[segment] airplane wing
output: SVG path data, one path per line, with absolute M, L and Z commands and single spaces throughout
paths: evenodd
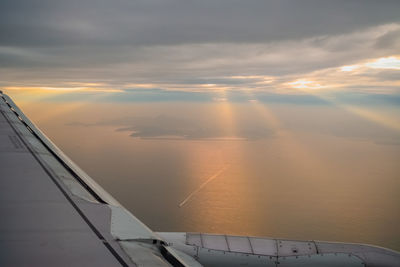
M 200 265 L 188 256 L 184 260 L 174 252 L 172 248 L 167 248 L 164 241 L 122 206 L 76 165 L 43 134 L 21 111 L 8 96 L 0 92 L 0 237 L 0 266 L 160 266 L 168 266 L 172 265 L 185 266 Z
M 276 239 L 190 233 L 155 233 L 123 207 L 75 164 L 59 149 L 28 119 L 9 97 L 0 91 L 0 266 L 203 266 L 324 266 L 400 266 L 400 253 L 391 250 L 366 245 L 307 241 L 280 240 Z

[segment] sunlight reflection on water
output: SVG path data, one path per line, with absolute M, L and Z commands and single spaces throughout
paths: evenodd
M 400 140 L 398 132 L 333 106 L 270 105 L 250 103 L 128 103 L 122 104 L 100 103 L 60 103 L 43 102 L 39 104 L 21 103 L 22 109 L 58 146 L 116 198 L 152 229 L 159 231 L 192 231 L 291 238 L 371 243 L 400 250 L 400 198 L 398 193 L 400 188 L 400 166 L 398 162 L 400 154 Z

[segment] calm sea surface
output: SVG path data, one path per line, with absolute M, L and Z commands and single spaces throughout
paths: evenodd
M 214 103 L 112 103 L 48 102 L 17 102 L 28 116 L 69 156 L 127 208 L 152 229 L 158 231 L 189 231 L 300 239 L 309 239 L 369 243 L 400 250 L 400 127 L 400 111 L 396 107 L 353 108 L 331 105 L 304 105 L 218 102 Z

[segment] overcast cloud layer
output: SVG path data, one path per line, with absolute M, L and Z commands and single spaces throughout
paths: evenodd
M 172 1 L 168 0 L 124 1 L 83 0 L 59 1 L 13 1 L 0 2 L 0 84 L 8 89 L 41 87 L 99 91 L 126 90 L 149 88 L 165 90 L 201 91 L 246 90 L 286 93 L 306 89 L 331 89 L 352 91 L 388 93 L 399 93 L 400 45 L 400 1 L 394 1 L 236 1 L 232 0 L 208 1 Z M 358 67 L 344 69 L 348 64 Z M 379 58 L 385 58 L 385 62 L 380 62 Z

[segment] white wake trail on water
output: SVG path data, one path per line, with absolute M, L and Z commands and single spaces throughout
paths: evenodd
M 195 190 L 186 197 L 179 205 L 179 207 L 183 207 L 191 198 L 201 190 L 209 183 L 216 178 L 223 172 L 228 168 L 228 164 L 221 168 L 221 169 L 211 176 Z

